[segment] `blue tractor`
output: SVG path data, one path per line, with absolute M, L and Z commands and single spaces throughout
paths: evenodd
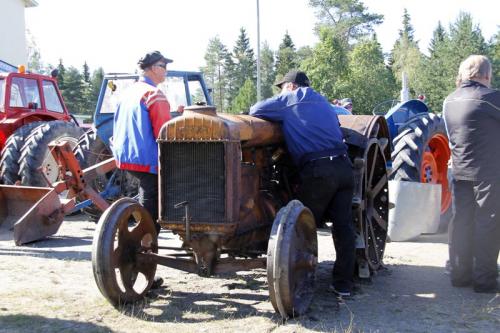
M 94 116 L 92 128 L 81 137 L 74 151 L 82 169 L 96 164 L 112 157 L 112 153 L 110 147 L 113 134 L 113 117 L 118 105 L 120 95 L 129 86 L 139 79 L 139 74 L 124 74 L 110 73 L 104 77 Z M 158 86 L 165 94 L 171 106 L 171 114 L 173 118 L 182 114 L 178 111 L 180 106 L 188 106 L 197 104 L 212 105 L 212 101 L 201 72 L 175 71 L 169 70 L 165 81 Z M 121 197 L 134 197 L 137 193 L 137 184 L 134 178 L 130 177 L 126 172 L 117 169 L 94 180 L 92 186 L 94 190 L 100 192 L 101 196 L 111 202 Z M 88 215 L 90 219 L 97 221 L 102 213 L 89 199 L 78 204 L 75 210 L 81 210 Z
M 449 146 L 449 142 L 443 118 L 431 112 L 427 105 L 421 99 L 412 99 L 401 102 L 391 100 L 380 103 L 373 109 L 373 114 L 385 116 L 388 125 L 391 140 L 391 159 L 390 163 L 391 179 L 395 180 L 437 184 L 441 184 L 441 217 L 440 230 L 444 232 L 451 216 L 452 198 L 448 174 L 448 163 L 451 153 Z

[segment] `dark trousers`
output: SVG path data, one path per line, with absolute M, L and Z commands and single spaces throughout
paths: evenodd
M 333 159 L 320 159 L 305 164 L 301 171 L 301 185 L 298 192 L 298 199 L 311 210 L 314 215 L 317 225 L 321 225 L 325 218 L 333 222 L 332 233 L 336 254 L 336 259 L 333 271 L 333 285 L 340 291 L 351 291 L 353 286 L 353 280 L 355 264 L 355 233 L 352 218 L 352 201 L 354 182 L 352 166 L 347 157 L 338 157 Z
M 158 205 L 158 175 L 149 173 L 132 171 L 128 171 L 132 176 L 138 179 L 139 183 L 138 201 L 150 214 L 154 222 L 156 222 L 159 216 Z
M 450 227 L 450 246 L 451 281 L 455 285 L 465 285 L 471 283 L 480 288 L 496 288 L 498 272 L 497 263 L 500 246 L 500 211 L 499 207 L 500 201 L 500 182 L 453 180 L 453 196 L 455 210 Z

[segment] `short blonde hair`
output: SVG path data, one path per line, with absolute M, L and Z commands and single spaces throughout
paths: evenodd
M 490 60 L 486 56 L 480 55 L 471 55 L 461 62 L 458 73 L 457 80 L 457 86 L 461 84 L 461 82 L 469 80 L 480 79 L 491 79 L 492 68 Z

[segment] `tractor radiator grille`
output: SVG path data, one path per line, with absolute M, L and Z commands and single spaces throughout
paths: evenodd
M 184 208 L 174 208 L 175 204 L 185 201 L 189 202 L 189 211 L 192 222 L 211 223 L 221 223 L 225 221 L 225 177 L 224 144 L 220 142 L 188 142 L 184 143 L 174 142 L 162 142 L 160 146 L 160 163 L 162 182 L 162 219 L 168 221 L 181 221 L 185 214 Z

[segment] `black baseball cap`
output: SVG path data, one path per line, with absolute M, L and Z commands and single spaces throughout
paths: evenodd
M 148 53 L 138 61 L 139 67 L 142 69 L 149 67 L 158 62 L 163 62 L 166 64 L 171 63 L 174 61 L 165 57 L 158 51 L 153 51 Z
M 281 90 L 281 87 L 284 83 L 289 82 L 295 83 L 299 86 L 310 86 L 310 82 L 309 79 L 305 73 L 306 72 L 293 70 L 287 73 L 279 82 L 275 83 L 275 86 L 279 87 Z

